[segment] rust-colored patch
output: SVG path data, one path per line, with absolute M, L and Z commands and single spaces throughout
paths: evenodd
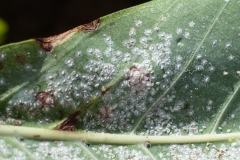
M 25 57 L 22 55 L 17 55 L 16 57 L 16 61 L 19 63 L 23 64 L 25 60 Z
M 42 136 L 38 135 L 33 135 L 34 138 L 40 138 Z
M 3 69 L 3 64 L 4 63 L 0 62 L 0 70 Z
M 62 43 L 72 36 L 75 33 L 79 31 L 83 31 L 87 32 L 89 31 L 93 31 L 97 30 L 98 27 L 100 23 L 100 18 L 98 18 L 98 19 L 91 22 L 87 24 L 81 25 L 72 29 L 61 34 L 45 38 L 36 38 L 35 40 L 39 43 L 41 48 L 46 52 L 51 52 L 56 45 Z
M 55 100 L 53 95 L 47 92 L 39 92 L 38 94 L 37 92 L 36 99 L 36 100 L 40 102 L 43 108 L 45 108 L 54 107 L 55 105 Z
M 68 118 L 61 123 L 61 124 L 54 128 L 57 130 L 68 131 L 74 131 L 76 123 L 77 123 L 80 112 L 81 113 L 80 109 L 79 111 L 77 111 L 69 116 L 68 117 Z
M 108 86 L 106 89 L 101 92 L 101 94 L 102 96 L 106 94 L 112 87 L 113 86 Z

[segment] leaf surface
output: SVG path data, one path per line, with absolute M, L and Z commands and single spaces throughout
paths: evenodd
M 240 86 L 239 75 L 240 77 L 239 58 L 240 30 L 238 22 L 240 21 L 239 11 L 240 3 L 235 0 L 227 1 L 211 0 L 194 1 L 178 0 L 156 0 L 103 17 L 87 25 L 82 25 L 60 35 L 42 39 L 35 39 L 0 47 L 0 116 L 2 124 L 29 126 L 39 128 L 54 128 L 60 130 L 86 131 L 154 136 L 168 135 L 170 140 L 172 135 L 201 135 L 208 134 L 238 132 L 240 127 L 239 90 Z M 140 159 L 236 159 L 240 153 L 239 140 L 234 138 L 226 142 L 177 145 L 152 145 L 148 142 L 137 145 L 119 145 L 91 144 L 78 142 L 62 142 L 40 141 L 9 137 L 3 137 L 0 141 L 0 148 L 5 148 L 0 155 L 3 159 L 12 159 L 16 157 L 21 159 Z

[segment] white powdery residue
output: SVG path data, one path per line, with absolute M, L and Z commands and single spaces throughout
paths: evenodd
M 186 31 L 184 34 L 184 36 L 186 39 L 190 39 L 190 33 Z
M 73 67 L 74 65 L 74 61 L 71 57 L 70 59 L 66 59 L 65 62 L 65 64 L 69 67 Z
M 54 143 L 46 142 L 40 142 L 38 145 L 30 146 L 33 150 L 33 152 L 34 156 L 38 159 L 46 159 L 50 158 L 54 160 L 72 160 L 70 159 L 79 160 L 83 160 L 81 153 L 82 153 L 80 148 L 79 147 L 75 147 L 70 145 L 65 146 L 63 142 L 59 142 L 52 144 Z M 80 158 L 81 156 L 82 158 Z
M 140 20 L 135 20 L 135 23 L 136 27 L 140 27 L 142 25 L 142 21 Z
M 13 146 L 11 146 L 9 142 L 8 144 L 5 140 L 1 139 L 0 140 L 0 151 L 1 149 L 0 157 L 3 157 L 1 158 L 5 157 L 6 158 L 7 156 L 7 159 L 15 159 L 17 157 L 18 160 L 27 160 L 27 158 L 26 154 Z
M 136 29 L 132 27 L 131 29 L 130 27 L 129 36 L 133 36 L 136 35 Z
M 150 36 L 152 34 L 152 30 L 150 29 L 146 29 L 145 28 L 144 33 L 146 36 Z
M 181 28 L 177 28 L 176 31 L 176 33 L 179 34 L 177 35 L 182 34 L 182 32 L 183 32 Z
M 190 28 L 194 27 L 195 23 L 192 21 L 190 22 L 189 23 L 189 27 L 192 27 Z
M 122 42 L 123 46 L 128 47 L 126 48 L 131 48 L 135 45 L 136 41 L 135 39 L 131 38 L 126 40 L 125 40 Z
M 151 87 L 151 81 L 149 71 L 148 72 L 144 66 L 145 65 L 137 64 L 139 63 L 134 63 L 134 67 L 130 68 L 128 72 L 126 74 L 125 79 L 126 79 L 128 83 L 130 88 L 135 91 L 145 91 L 149 88 Z
M 6 83 L 4 78 L 2 77 L 0 77 L 0 86 L 4 86 Z
M 233 61 L 234 60 L 234 56 L 233 55 L 229 55 L 228 59 L 229 61 Z
M 189 133 L 189 135 L 193 135 L 198 133 L 199 132 L 198 125 L 194 120 L 192 123 L 191 121 L 191 123 L 186 125 L 181 128 Z
M 105 43 L 109 46 L 113 46 L 114 44 L 114 42 L 110 36 L 105 36 L 104 39 Z

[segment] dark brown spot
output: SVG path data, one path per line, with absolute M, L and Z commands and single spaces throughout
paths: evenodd
M 45 38 L 35 38 L 35 40 L 39 43 L 41 48 L 46 52 L 51 52 L 54 48 L 55 46 L 64 42 L 69 38 L 75 33 L 79 31 L 93 31 L 97 30 L 98 27 L 100 22 L 100 18 L 98 18 L 98 19 L 91 22 L 87 24 L 81 25 L 72 29 L 61 34 Z
M 25 60 L 25 57 L 22 55 L 17 55 L 16 57 L 16 61 L 19 63 L 23 64 Z
M 78 122 L 79 114 L 80 116 L 81 111 L 78 111 L 74 113 L 67 117 L 68 118 L 61 123 L 61 124 L 54 128 L 57 130 L 68 131 L 74 131 L 76 123 Z
M 36 96 L 36 100 L 41 103 L 42 107 L 47 108 L 56 106 L 55 105 L 55 100 L 53 95 L 47 92 L 39 92 Z
M 34 138 L 40 138 L 42 136 L 38 135 L 33 135 Z
M 185 103 L 183 107 L 183 109 L 185 109 L 186 110 L 190 108 L 190 104 L 189 103 Z
M 112 87 L 113 86 L 108 86 L 106 89 L 101 92 L 101 94 L 102 96 L 106 94 Z
M 145 147 L 147 148 L 151 148 L 151 143 L 148 141 L 147 140 L 144 144 Z
M 86 31 L 93 31 L 97 30 L 100 23 L 100 18 L 97 19 L 87 24 L 81 25 L 75 28 L 78 28 L 79 30 Z
M 4 63 L 0 62 L 0 70 L 3 69 L 3 64 Z

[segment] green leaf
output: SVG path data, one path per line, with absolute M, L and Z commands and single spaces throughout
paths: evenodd
M 0 116 L 1 120 L 0 133 L 3 137 L 0 141 L 0 147 L 2 151 L 0 155 L 1 159 L 12 159 L 16 157 L 20 159 L 219 159 L 237 159 L 240 152 L 239 142 L 240 117 L 239 96 L 240 81 L 239 54 L 240 46 L 239 10 L 240 4 L 237 0 L 190 1 L 184 0 L 156 0 L 103 17 L 88 24 L 77 27 L 60 35 L 47 38 L 39 38 L 0 47 Z M 21 125 L 15 127 L 9 125 Z M 5 137 L 8 135 L 17 137 Z M 55 142 L 49 140 L 60 140 Z
M 4 42 L 5 38 L 5 34 L 6 34 L 8 30 L 8 26 L 6 22 L 1 18 L 0 19 L 0 44 Z

